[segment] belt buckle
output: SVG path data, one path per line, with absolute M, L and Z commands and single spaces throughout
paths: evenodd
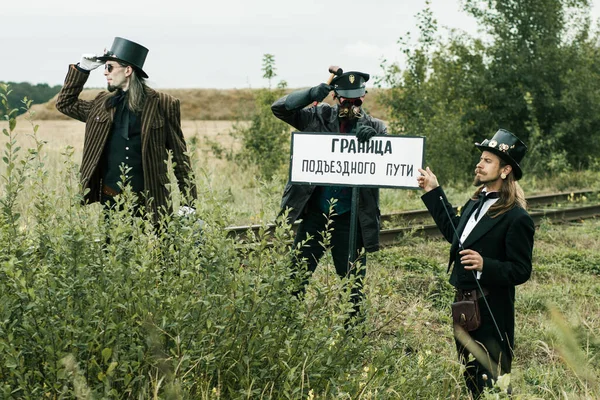
M 108 186 L 103 184 L 102 187 L 102 192 L 103 194 L 111 197 L 114 197 L 119 194 L 117 192 Z

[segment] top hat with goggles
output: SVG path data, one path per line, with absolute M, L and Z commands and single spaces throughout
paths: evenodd
M 136 69 L 144 79 L 149 77 L 143 70 L 143 67 L 147 54 L 149 50 L 145 47 L 139 44 L 120 37 L 115 37 L 110 50 L 105 52 L 103 56 L 96 58 L 100 61 L 107 61 L 112 60 L 129 65 Z
M 527 151 L 526 145 L 516 136 L 507 130 L 499 129 L 490 140 L 486 139 L 481 143 L 475 143 L 475 145 L 479 150 L 492 152 L 512 166 L 514 174 L 515 180 L 519 180 L 522 176 L 522 171 L 519 164 L 522 160 Z

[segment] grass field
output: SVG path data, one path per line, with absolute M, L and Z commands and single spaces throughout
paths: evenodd
M 547 220 L 536 232 L 532 279 L 517 289 L 516 308 L 516 343 L 514 367 L 512 377 L 518 398 L 561 399 L 596 399 L 600 394 L 600 358 L 600 221 L 594 220 L 568 225 L 553 225 Z M 448 306 L 451 299 L 440 296 L 447 277 L 445 273 L 449 245 L 443 241 L 414 238 L 406 241 L 403 246 L 385 249 L 370 259 L 369 284 L 370 297 L 374 303 L 372 313 L 374 326 L 384 326 L 380 339 L 388 341 L 390 336 L 412 348 L 417 348 L 426 365 L 440 365 L 440 357 L 447 365 L 454 362 L 454 350 Z M 436 398 L 450 398 L 451 389 Z M 419 398 L 416 391 L 404 398 Z M 454 398 L 461 398 L 458 392 Z
M 272 222 L 278 211 L 280 197 L 287 178 L 285 173 L 275 177 L 270 183 L 257 180 L 258 173 L 254 169 L 237 165 L 215 155 L 214 144 L 225 150 L 236 151 L 240 146 L 239 140 L 232 135 L 235 124 L 244 125 L 244 122 L 223 120 L 182 120 L 182 129 L 195 164 L 197 179 L 214 190 L 223 194 L 225 202 L 231 205 L 231 224 L 238 225 L 257 223 Z M 69 145 L 73 150 L 73 159 L 75 163 L 81 161 L 85 124 L 74 120 L 37 120 L 33 123 L 39 125 L 37 136 L 38 140 L 45 141 L 44 153 L 50 174 L 57 183 L 61 179 L 51 172 L 58 170 L 64 161 L 63 154 Z M 600 180 L 595 173 L 583 171 L 579 173 L 569 173 L 545 179 L 525 175 L 521 183 L 527 195 L 563 191 L 576 190 L 581 188 L 600 189 Z M 411 190 L 381 189 L 381 208 L 383 213 L 423 208 L 419 191 Z M 24 117 L 20 117 L 15 132 L 21 147 L 25 149 L 34 146 L 33 131 L 32 124 Z M 458 188 L 452 187 L 445 188 L 450 200 L 461 205 L 473 190 L 468 184 Z M 6 137 L 0 137 L 0 146 L 6 141 Z
M 72 146 L 75 150 L 75 156 L 80 158 L 83 144 L 85 124 L 81 122 L 71 119 L 61 120 L 36 120 L 35 124 L 39 125 L 38 138 L 46 142 L 45 149 L 48 155 L 58 154 L 63 151 L 66 146 Z M 190 141 L 194 138 L 204 144 L 199 150 L 204 149 L 209 150 L 205 140 L 217 141 L 225 147 L 229 147 L 233 145 L 233 139 L 229 133 L 234 123 L 233 121 L 215 120 L 210 121 L 190 120 L 182 120 L 182 127 L 186 140 Z M 30 123 L 24 119 L 21 119 L 17 126 L 16 133 L 20 137 L 19 140 L 23 147 L 29 147 L 34 145 L 34 141 L 32 135 L 32 128 Z
M 230 133 L 233 122 L 183 120 L 182 127 L 193 156 L 200 195 L 200 209 L 216 226 L 208 229 L 203 247 L 185 241 L 188 230 L 172 233 L 182 240 L 163 251 L 183 265 L 177 274 L 167 275 L 170 285 L 162 292 L 156 277 L 153 241 L 141 234 L 132 239 L 125 227 L 104 256 L 95 251 L 102 234 L 98 208 L 80 208 L 68 203 L 67 161 L 80 162 L 84 123 L 67 120 L 39 120 L 37 138 L 46 142 L 41 155 L 48 183 L 47 192 L 41 192 L 35 174 L 28 177 L 19 208 L 26 227 L 20 232 L 2 231 L 6 240 L 1 257 L 3 313 L 0 330 L 14 339 L 0 341 L 3 360 L 0 370 L 0 390 L 10 390 L 29 381 L 12 371 L 32 369 L 18 355 L 20 348 L 45 360 L 32 370 L 44 372 L 44 392 L 37 397 L 49 397 L 66 389 L 69 378 L 88 388 L 99 397 L 127 398 L 133 381 L 149 391 L 133 393 L 136 397 L 180 399 L 193 392 L 206 399 L 267 398 L 274 387 L 289 398 L 396 399 L 459 399 L 467 396 L 454 352 L 449 310 L 452 292 L 447 280 L 446 267 L 449 245 L 441 240 L 406 237 L 401 245 L 369 255 L 366 287 L 368 312 L 364 341 L 344 343 L 333 317 L 339 310 L 339 285 L 330 255 L 326 256 L 314 276 L 303 305 L 274 297 L 268 282 L 279 282 L 287 255 L 284 249 L 268 250 L 258 239 L 256 249 L 235 255 L 218 230 L 227 225 L 272 222 L 277 212 L 285 175 L 270 182 L 257 181 L 255 171 L 213 156 L 211 141 L 230 149 L 238 146 Z M 512 380 L 517 399 L 600 399 L 600 220 L 590 220 L 564 225 L 544 221 L 536 231 L 532 280 L 517 288 L 516 346 Z M 522 182 L 527 194 L 584 188 L 599 189 L 598 174 L 582 171 L 544 179 L 526 176 Z M 382 212 L 422 208 L 419 191 L 382 190 Z M 73 353 L 86 373 L 70 375 L 44 358 L 49 354 L 57 360 Z M 16 129 L 21 152 L 34 145 L 31 126 L 21 118 Z M 446 189 L 452 203 L 461 205 L 473 189 L 466 186 Z M 286 325 L 286 307 L 298 314 L 302 329 Z M 156 314 L 156 333 L 148 334 L 144 312 Z M 302 345 L 306 358 L 295 359 L 298 345 Z M 62 155 L 70 145 L 75 152 L 70 158 Z M 160 348 L 156 350 L 154 334 L 160 336 Z M 505 398 L 502 393 L 493 393 L 486 398 Z M 310 354 L 322 354 L 322 358 L 310 359 Z M 54 349 L 53 342 L 68 343 Z M 186 251 L 197 258 L 185 259 Z M 49 209 L 37 206 L 41 200 Z

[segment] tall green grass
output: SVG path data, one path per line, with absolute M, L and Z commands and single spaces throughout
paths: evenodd
M 168 216 L 156 230 L 148 218 L 132 217 L 128 195 L 121 197 L 121 210 L 106 212 L 98 205 L 81 206 L 76 161 L 67 147 L 61 156 L 46 154 L 42 142 L 32 149 L 19 149 L 19 138 L 12 137 L 14 122 L 6 121 L 0 200 L 0 398 L 29 399 L 49 398 L 264 399 L 442 399 L 467 397 L 460 366 L 455 355 L 449 307 L 453 294 L 446 272 L 448 244 L 438 240 L 406 237 L 402 245 L 368 255 L 366 286 L 366 322 L 347 330 L 343 327 L 350 307 L 347 290 L 349 283 L 337 278 L 330 255 L 326 255 L 312 279 L 303 302 L 290 295 L 289 266 L 291 230 L 279 223 L 271 246 L 263 231 L 241 243 L 227 237 L 223 228 L 239 221 L 266 222 L 275 219 L 283 181 L 253 184 L 251 170 L 242 171 L 231 165 L 215 166 L 194 157 L 196 175 L 200 196 L 195 206 L 205 223 L 201 231 L 195 218 Z M 537 230 L 532 280 L 517 288 L 517 321 L 515 359 L 511 380 L 518 399 L 600 399 L 600 221 L 592 220 L 569 225 L 555 225 L 546 220 Z M 383 194 L 384 209 L 416 208 L 420 201 L 416 191 L 388 191 Z M 461 204 L 472 188 L 448 189 L 450 196 Z M 485 398 L 507 398 L 500 385 Z

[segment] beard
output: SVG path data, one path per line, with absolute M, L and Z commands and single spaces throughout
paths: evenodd
M 117 90 L 118 89 L 119 89 L 118 87 L 110 84 L 107 84 L 107 90 L 112 93 L 113 92 Z
M 490 178 L 486 175 L 480 177 L 477 173 L 477 170 L 473 182 L 473 186 L 477 187 L 481 185 L 497 181 L 499 178 L 500 180 L 500 174 L 494 177 Z

